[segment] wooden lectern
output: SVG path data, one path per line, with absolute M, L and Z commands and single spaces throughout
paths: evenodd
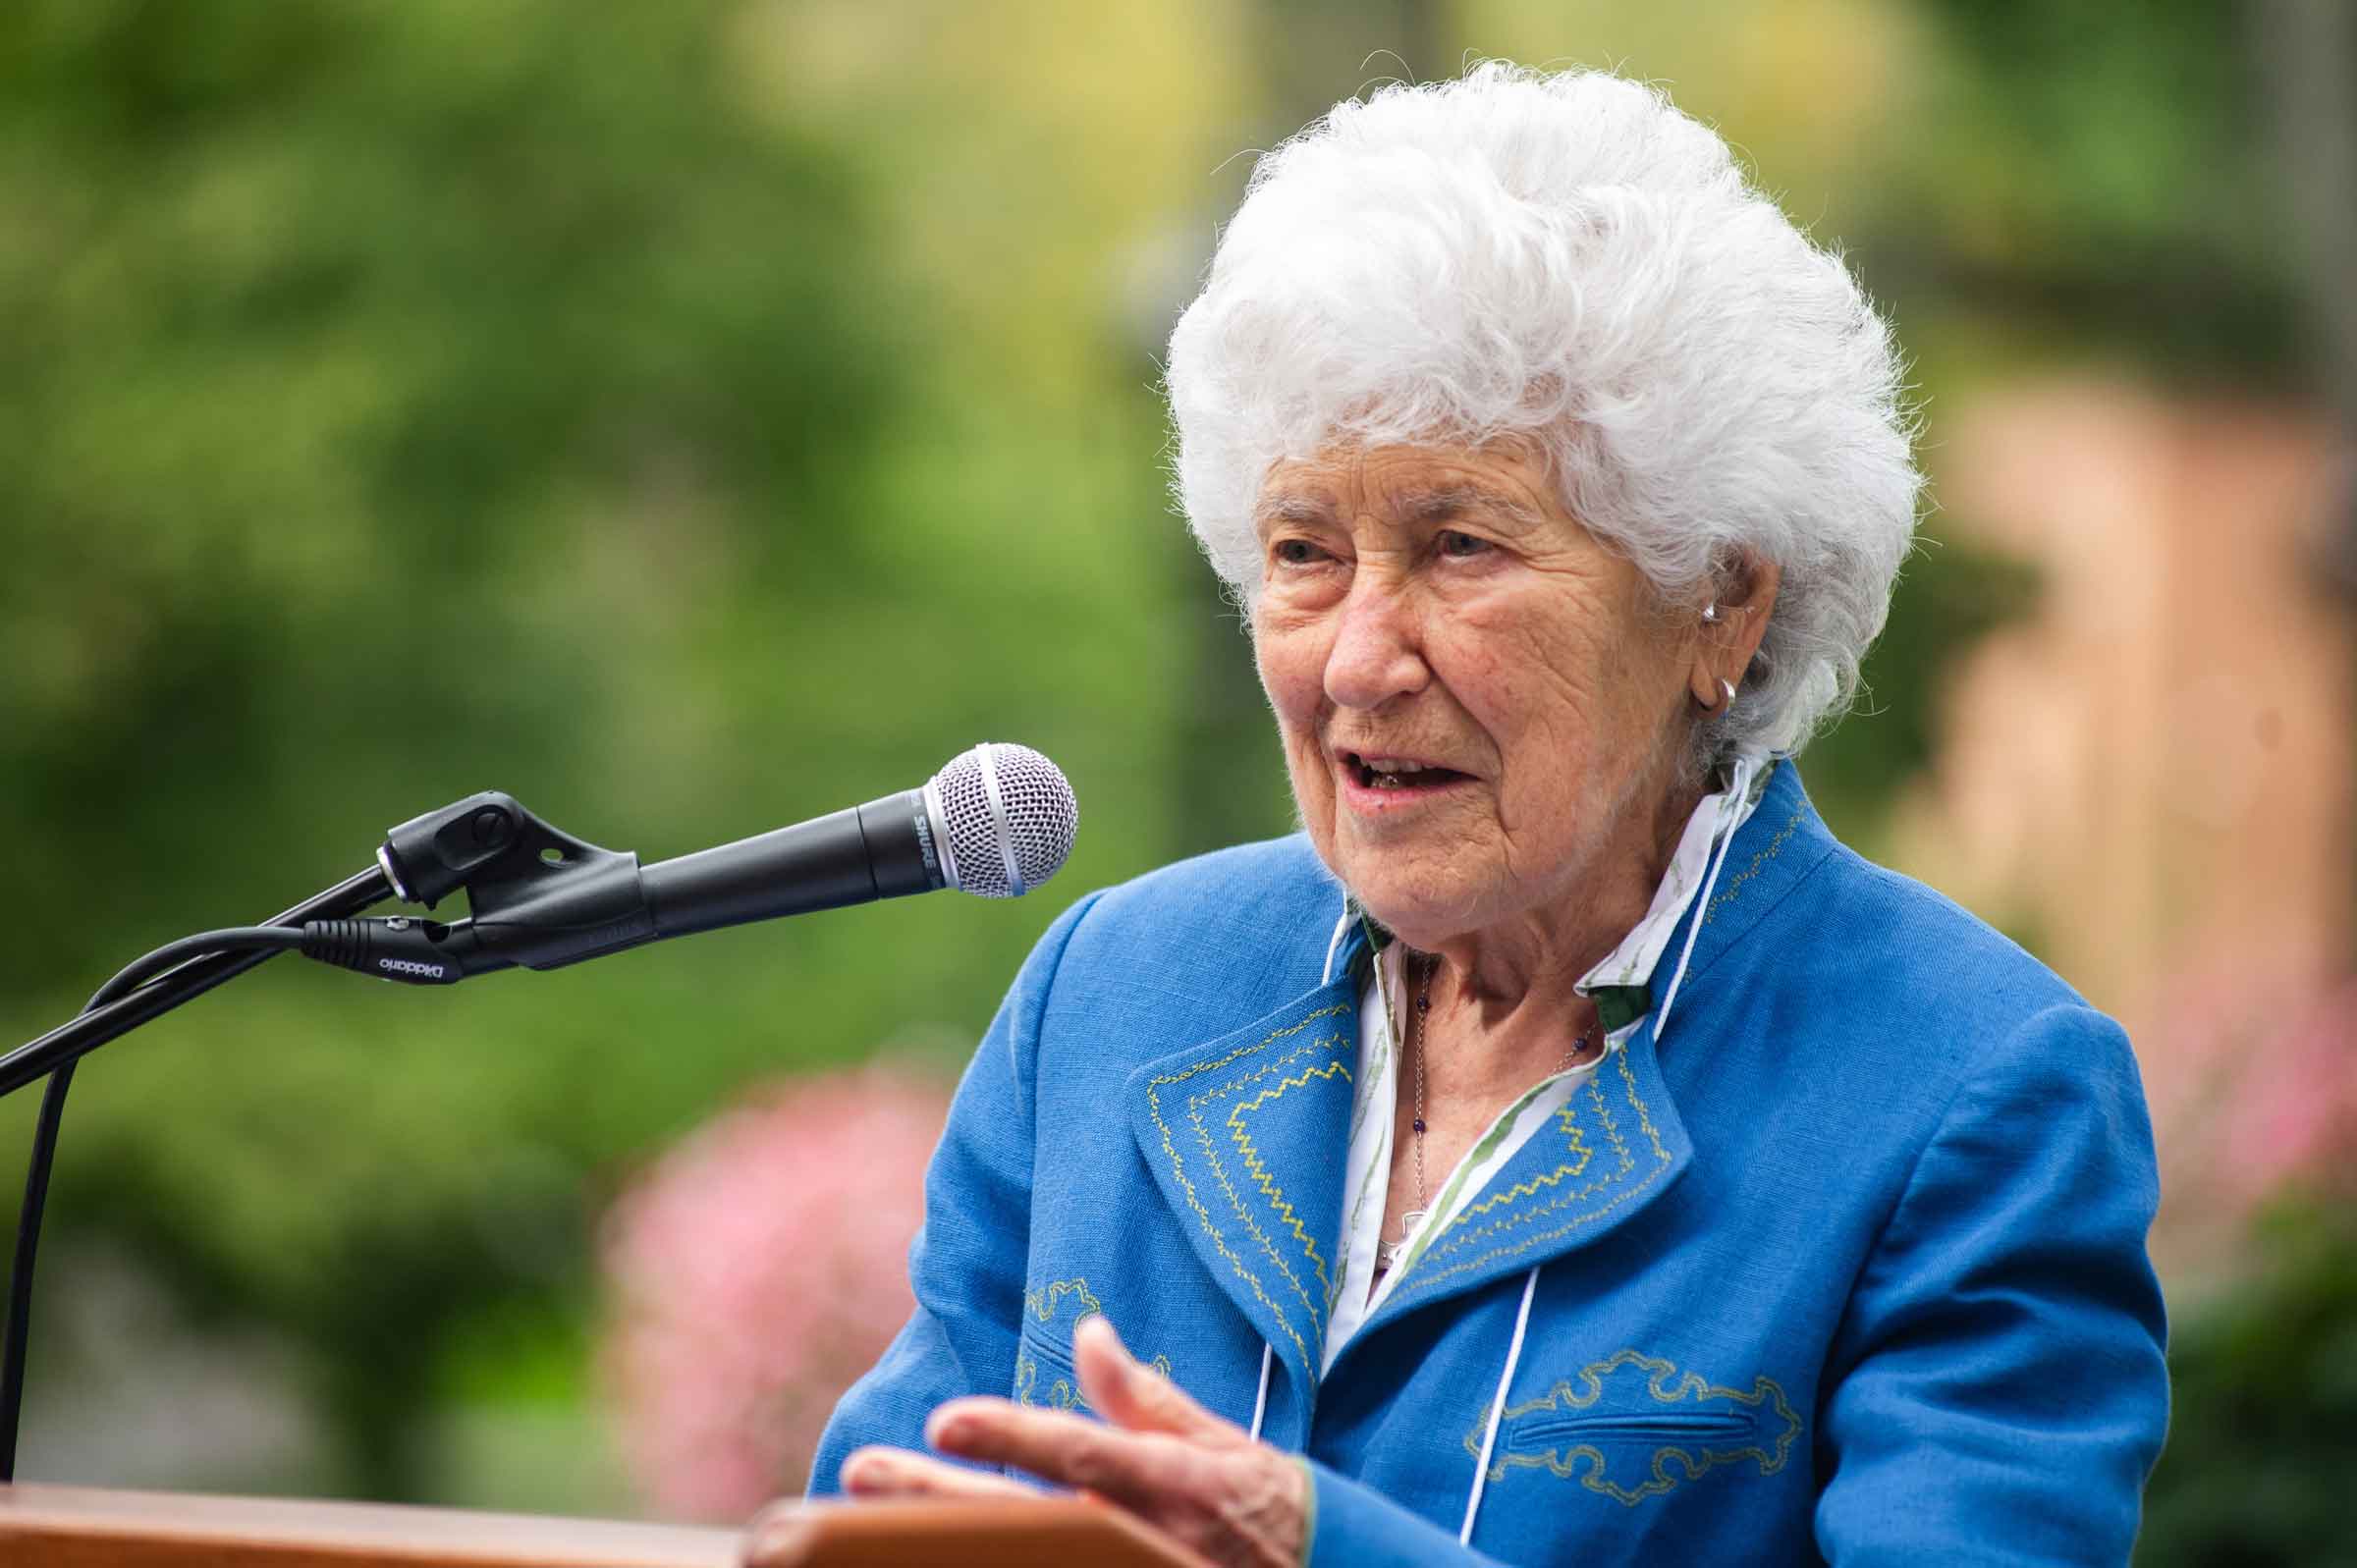
M 1201 1558 L 1129 1516 L 1095 1502 L 1069 1497 L 1002 1503 L 904 1502 L 782 1504 L 764 1513 L 746 1531 L 599 1522 L 411 1507 L 145 1492 L 28 1484 L 0 1487 L 0 1563 L 9 1568 L 1014 1568 L 1046 1562 L 1057 1568 L 1206 1568 Z

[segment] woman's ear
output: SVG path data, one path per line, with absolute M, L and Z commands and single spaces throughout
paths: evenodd
M 1715 713 L 1730 701 L 1761 643 L 1781 586 L 1781 566 L 1745 553 L 1719 578 L 1719 591 L 1700 613 L 1700 625 L 1688 686 L 1697 707 Z

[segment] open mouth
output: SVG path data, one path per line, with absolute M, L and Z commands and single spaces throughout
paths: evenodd
M 1444 785 L 1467 779 L 1468 775 L 1457 771 L 1409 759 L 1370 756 L 1344 751 L 1341 757 L 1360 787 L 1382 791 L 1408 790 Z

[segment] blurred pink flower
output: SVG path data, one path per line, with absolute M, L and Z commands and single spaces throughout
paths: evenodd
M 2323 982 L 2258 973 L 2248 965 L 2212 963 L 2182 970 L 2136 1036 L 2161 1154 L 2163 1203 L 2151 1245 L 2168 1288 L 2189 1300 L 2232 1286 L 2249 1273 L 2262 1239 L 2253 1218 L 2282 1198 L 2357 1195 L 2357 979 Z
M 607 1217 L 602 1253 L 612 1313 L 602 1356 L 606 1383 L 619 1410 L 624 1458 L 651 1504 L 671 1517 L 735 1521 L 802 1483 L 823 1423 L 842 1390 L 876 1359 L 911 1309 L 904 1252 L 921 1219 L 923 1169 L 943 1125 L 949 1096 L 937 1083 L 873 1068 L 778 1085 L 724 1113 L 669 1152 L 619 1200 Z
M 2214 1176 L 2227 1195 L 2253 1206 L 2292 1183 L 2324 1190 L 2348 1188 L 2357 1159 L 2357 983 L 2345 983 L 2294 1011 L 2283 1029 L 2262 1048 L 2245 1054 L 2229 1083 L 2222 1106 Z

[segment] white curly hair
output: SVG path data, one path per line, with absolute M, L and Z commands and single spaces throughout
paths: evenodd
M 1596 72 L 1544 73 L 1489 62 L 1460 79 L 1350 99 L 1259 160 L 1245 199 L 1222 236 L 1203 290 L 1176 324 L 1167 366 L 1178 500 L 1212 565 L 1248 608 L 1261 586 L 1253 506 L 1271 465 L 1336 446 L 1524 438 L 1544 452 L 1571 514 L 1638 565 L 1667 603 L 1698 607 L 1750 558 L 1781 567 L 1781 594 L 1737 699 L 1703 723 L 1697 761 L 1795 751 L 1853 697 L 1861 658 L 1884 624 L 1897 568 L 1909 548 L 1920 485 L 1892 336 L 1839 259 L 1810 243 L 1741 173 L 1724 140 L 1651 87 Z

